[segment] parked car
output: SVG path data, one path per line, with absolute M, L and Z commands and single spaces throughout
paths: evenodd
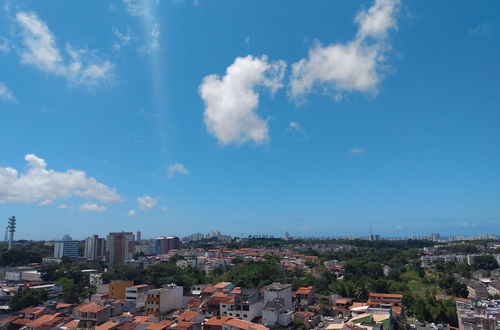
M 329 316 L 324 317 L 325 320 L 331 322 L 335 321 L 334 320 L 334 318 Z

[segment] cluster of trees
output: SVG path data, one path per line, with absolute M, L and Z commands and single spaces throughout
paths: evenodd
M 167 263 L 162 263 L 151 265 L 146 269 L 142 269 L 132 265 L 123 264 L 117 265 L 107 272 L 103 273 L 103 282 L 108 283 L 112 280 L 125 280 L 132 281 L 136 284 L 149 284 L 160 287 L 166 284 L 174 283 L 186 288 L 195 284 L 208 283 L 208 278 L 202 270 L 192 267 L 180 268 L 175 265 L 175 260 L 172 260 Z
M 38 306 L 48 298 L 48 294 L 47 291 L 39 290 L 28 289 L 21 292 L 16 293 L 12 298 L 8 306 L 13 310 L 20 310 L 32 306 Z
M 53 283 L 61 284 L 63 287 L 63 300 L 67 303 L 78 303 L 87 298 L 93 293 L 95 293 L 95 288 L 89 285 L 89 278 L 88 274 L 84 274 L 81 270 L 88 269 L 96 269 L 101 272 L 104 268 L 103 264 L 91 262 L 73 262 L 66 260 L 60 264 L 50 264 L 40 267 L 39 272 L 41 273 L 42 280 Z
M 499 265 L 497 261 L 493 255 L 480 255 L 482 256 L 477 256 L 474 258 L 474 262 L 473 267 L 475 270 L 481 269 L 490 271 L 499 268 Z
M 406 305 L 410 314 L 421 320 L 425 320 L 429 322 L 438 322 L 447 323 L 454 327 L 458 326 L 455 301 L 453 299 L 441 300 L 437 300 L 435 293 L 437 292 L 428 291 L 421 295 L 414 295 L 409 297 L 412 302 L 408 301 Z
M 42 242 L 18 241 L 16 245 L 10 250 L 8 250 L 7 243 L 0 243 L 0 266 L 19 266 L 28 264 L 33 263 L 40 263 L 44 257 L 50 257 L 53 253 L 53 247 L 47 246 Z

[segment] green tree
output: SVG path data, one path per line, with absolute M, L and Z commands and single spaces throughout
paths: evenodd
M 20 310 L 29 307 L 34 307 L 38 306 L 48 298 L 48 291 L 40 290 L 27 289 L 14 295 L 9 304 L 9 307 L 13 310 Z
M 223 275 L 223 279 L 231 282 L 238 286 L 252 288 L 259 288 L 263 286 L 283 279 L 283 274 L 277 264 L 266 262 L 246 261 L 243 263 L 237 265 Z
M 72 303 L 76 304 L 80 302 L 80 292 L 78 286 L 74 283 L 73 279 L 63 277 L 57 280 L 56 283 L 61 284 L 63 287 L 63 299 L 65 303 Z
M 476 269 L 489 270 L 493 270 L 499 268 L 498 262 L 496 260 L 492 255 L 482 255 L 480 256 L 476 256 L 474 259 L 474 268 Z

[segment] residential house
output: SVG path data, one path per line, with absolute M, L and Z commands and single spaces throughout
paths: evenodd
M 315 304 L 316 300 L 314 288 L 311 286 L 307 286 L 309 287 L 300 287 L 295 293 L 295 307 L 300 309 L 305 307 L 312 306 Z

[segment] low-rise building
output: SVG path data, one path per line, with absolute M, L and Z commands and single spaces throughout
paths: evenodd
M 106 322 L 111 318 L 112 314 L 112 305 L 103 305 L 95 303 L 88 303 L 76 307 L 73 311 L 73 315 L 75 319 L 79 319 L 84 328 L 91 328 Z
M 312 286 L 298 288 L 295 294 L 295 305 L 298 309 L 299 308 L 310 306 L 313 306 L 316 302 L 314 289 Z
M 109 285 L 108 290 L 108 294 L 109 298 L 124 299 L 125 299 L 126 293 L 126 288 L 128 287 L 132 287 L 135 283 L 132 281 L 113 280 Z
M 183 307 L 183 287 L 171 284 L 163 288 L 151 290 L 147 291 L 146 297 L 145 312 L 152 315 L 161 315 L 173 310 L 178 309 Z
M 144 308 L 146 304 L 146 300 L 147 292 L 152 289 L 152 286 L 144 284 L 140 284 L 142 285 L 137 285 L 129 287 L 126 288 L 125 293 L 125 299 L 130 302 L 134 304 L 135 306 L 136 311 L 140 311 Z

